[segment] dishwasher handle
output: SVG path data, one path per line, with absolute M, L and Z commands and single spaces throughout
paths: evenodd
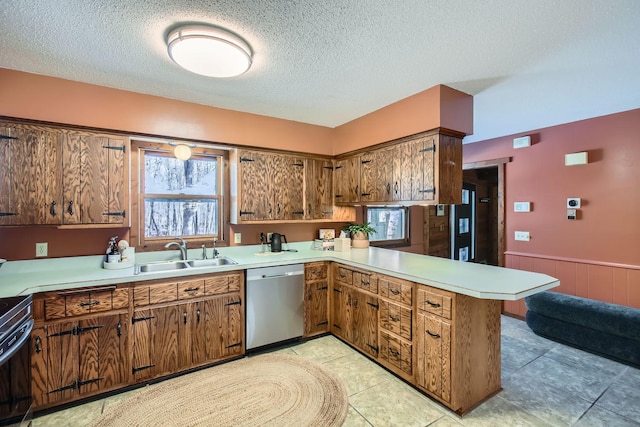
M 283 274 L 269 275 L 261 275 L 260 277 L 250 278 L 247 280 L 258 280 L 276 278 L 290 277 L 293 276 L 301 275 L 304 273 L 302 272 L 288 272 Z

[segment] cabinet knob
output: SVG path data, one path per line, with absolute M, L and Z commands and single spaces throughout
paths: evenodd
M 73 202 L 74 201 L 69 201 L 69 205 L 68 206 L 67 211 L 69 215 L 74 215 Z

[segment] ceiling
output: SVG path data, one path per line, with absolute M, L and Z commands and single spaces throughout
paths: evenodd
M 1 0 L 0 5 L 0 67 L 17 70 L 330 127 L 334 127 L 441 83 L 474 96 L 474 134 L 466 137 L 464 142 L 473 142 L 640 107 L 640 1 L 634 0 L 387 0 L 205 0 L 178 1 L 154 0 Z M 167 55 L 165 39 L 167 31 L 178 24 L 191 22 L 217 25 L 237 33 L 246 40 L 254 51 L 252 68 L 242 76 L 226 79 L 213 79 L 189 73 L 175 65 Z

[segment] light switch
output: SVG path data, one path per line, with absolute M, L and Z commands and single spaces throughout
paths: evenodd
M 241 233 L 234 233 L 234 243 L 239 244 L 241 243 Z
M 515 231 L 515 240 L 518 241 L 529 241 L 530 239 L 530 233 L 525 231 Z
M 514 212 L 530 212 L 530 202 L 514 202 Z

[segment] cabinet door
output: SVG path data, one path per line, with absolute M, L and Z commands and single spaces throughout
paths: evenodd
M 360 181 L 361 189 L 359 197 L 362 202 L 373 201 L 378 201 L 378 187 L 377 164 L 375 150 L 364 154 L 360 158 Z
M 281 220 L 304 219 L 304 170 L 305 164 L 303 159 L 287 156 L 279 156 L 273 155 L 271 166 L 275 169 L 275 184 L 272 188 L 274 193 L 274 216 L 270 219 Z
M 242 302 L 239 294 L 233 294 L 209 299 L 204 302 L 204 308 L 206 335 L 206 353 L 208 361 L 214 361 L 242 354 L 244 350 L 244 322 Z
M 336 161 L 336 164 L 334 172 L 334 197 L 336 203 L 349 203 L 358 202 L 360 199 L 359 195 L 360 189 L 360 155 Z
M 310 281 L 305 283 L 304 323 L 304 335 L 309 336 L 323 333 L 328 331 L 328 279 L 318 281 Z
M 238 152 L 238 168 L 240 187 L 239 216 L 242 221 L 266 220 L 271 219 L 274 211 L 273 206 L 272 186 L 275 181 L 275 169 L 272 165 L 274 156 L 271 156 L 261 153 L 242 150 Z
M 354 313 L 353 322 L 353 344 L 365 352 L 374 357 L 378 357 L 378 298 L 352 289 L 352 304 Z
M 396 201 L 406 201 L 411 200 L 411 175 L 412 171 L 411 150 L 411 143 L 402 143 L 394 146 L 391 150 L 390 155 L 393 160 L 393 169 L 391 185 L 392 185 L 392 195 L 391 200 Z
M 148 379 L 152 378 L 153 374 L 152 367 L 153 367 L 152 352 L 152 323 L 151 310 L 138 310 L 134 312 L 132 323 L 132 335 L 133 339 L 132 346 L 132 371 L 135 382 L 139 382 Z
M 175 373 L 178 369 L 178 330 L 181 313 L 178 305 L 151 309 L 151 360 L 153 365 L 152 372 L 154 377 Z
M 331 314 L 332 323 L 331 328 L 332 333 L 341 337 L 351 343 L 353 339 L 352 321 L 351 298 L 351 292 L 349 288 L 338 284 L 334 284 L 333 288 Z
M 411 200 L 415 201 L 428 200 L 434 200 L 435 196 L 435 183 L 434 179 L 435 155 L 435 136 L 430 136 L 411 141 Z
M 53 325 L 49 325 L 45 327 L 46 336 L 44 337 L 46 349 L 45 353 L 46 357 L 47 385 L 48 403 L 51 403 L 72 398 L 76 392 L 79 369 L 79 341 L 78 336 L 75 332 L 77 325 L 75 322 L 65 322 Z
M 28 225 L 61 224 L 60 205 L 62 201 L 62 166 L 60 142 L 57 130 L 27 125 L 7 125 L 0 126 L 0 156 L 3 160 L 0 166 L 0 225 Z
M 126 146 L 124 138 L 112 137 L 104 135 L 96 135 L 80 132 L 65 132 L 63 139 L 64 202 L 63 211 L 65 224 L 124 224 L 126 215 L 124 195 L 128 188 L 125 182 L 125 154 Z
M 207 356 L 205 346 L 206 341 L 203 302 L 195 302 L 193 303 L 183 304 L 179 306 L 180 316 L 178 335 L 179 363 L 180 370 L 193 366 L 207 362 Z
M 331 161 L 325 161 L 317 159 L 308 159 L 305 178 L 306 186 L 305 192 L 306 196 L 306 219 L 331 219 L 333 215 L 333 166 Z
M 416 372 L 418 385 L 430 393 L 437 396 L 446 402 L 450 402 L 451 396 L 451 324 L 438 317 L 418 313 L 417 335 L 417 368 Z

